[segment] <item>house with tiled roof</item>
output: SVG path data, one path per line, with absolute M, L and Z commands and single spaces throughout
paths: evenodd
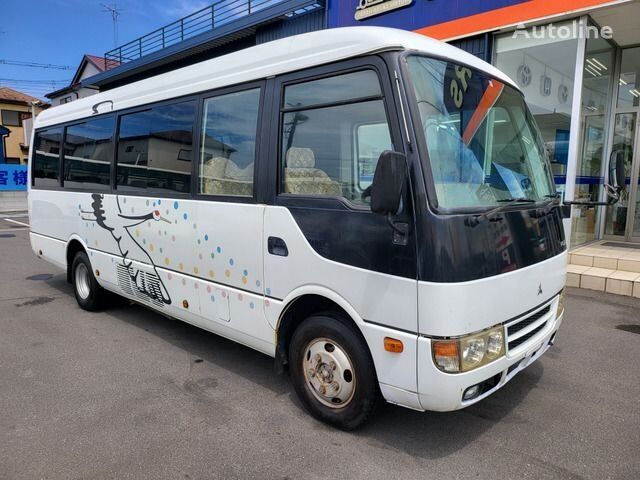
M 107 70 L 107 66 L 113 69 L 113 61 L 109 61 L 109 66 L 104 57 L 85 54 L 82 59 L 69 85 L 61 89 L 46 94 L 45 97 L 51 100 L 52 106 L 68 103 L 77 99 L 98 93 L 97 89 L 85 86 L 82 86 L 82 81 L 86 78 L 94 76 Z
M 37 114 L 49 105 L 39 99 L 19 91 L 6 87 L 0 87 L 0 164 L 26 164 L 28 155 L 28 147 L 32 123 L 32 116 Z

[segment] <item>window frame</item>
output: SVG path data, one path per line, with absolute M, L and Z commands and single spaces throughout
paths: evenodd
M 66 127 L 89 121 L 89 120 L 113 115 L 115 123 L 111 161 L 110 189 L 103 189 L 100 193 L 117 195 L 121 194 L 136 197 L 190 199 L 201 201 L 211 201 L 233 203 L 250 203 L 265 202 L 265 183 L 258 180 L 265 177 L 268 167 L 268 155 L 262 152 L 262 160 L 259 153 L 261 149 L 270 150 L 269 129 L 264 125 L 265 112 L 271 104 L 270 80 L 259 79 L 195 93 L 139 105 L 119 110 L 115 110 L 87 116 L 69 121 L 52 124 L 34 129 L 34 139 L 36 134 L 55 128 L 63 128 L 63 140 L 66 136 Z M 196 100 L 196 115 L 192 147 L 195 161 L 191 161 L 191 189 L 190 193 L 151 191 L 124 191 L 116 189 L 117 171 L 117 148 L 119 139 L 120 121 L 121 116 L 146 110 L 159 106 L 185 102 L 191 100 Z M 258 122 L 256 157 L 256 164 L 254 168 L 254 180 L 253 197 L 206 195 L 197 193 L 197 184 L 199 172 L 200 142 L 202 123 L 203 104 L 206 99 L 229 93 L 252 89 L 257 87 L 261 88 Z M 87 193 L 92 190 L 65 187 L 62 185 L 64 141 L 61 145 L 59 161 L 59 185 L 43 187 L 33 185 L 34 178 L 31 173 L 30 188 L 34 190 L 66 191 L 81 193 Z M 34 148 L 28 161 L 32 163 L 35 153 Z
M 30 178 L 28 181 L 30 189 L 39 190 L 47 190 L 58 191 L 62 190 L 63 163 L 64 141 L 66 134 L 66 124 L 56 124 L 34 130 L 33 137 L 33 146 L 31 155 L 28 161 L 29 165 Z M 58 185 L 45 187 L 35 185 L 34 169 L 36 164 L 34 160 L 37 153 L 36 136 L 41 133 L 49 130 L 61 128 L 62 132 L 58 158 Z
M 90 192 L 94 190 L 103 193 L 110 193 L 113 191 L 114 169 L 114 162 L 116 142 L 117 141 L 116 132 L 118 125 L 118 117 L 117 112 L 108 112 L 106 113 L 85 118 L 80 121 L 76 120 L 64 125 L 61 152 L 60 184 L 59 186 L 60 190 L 76 192 Z M 74 187 L 64 187 L 65 180 L 64 175 L 65 171 L 66 151 L 66 142 L 67 132 L 70 127 L 84 124 L 98 118 L 107 118 L 111 115 L 113 124 L 112 133 L 110 140 L 111 144 L 109 162 L 110 162 L 109 181 L 109 185 L 96 189 L 90 189 Z
M 112 188 L 111 193 L 132 196 L 185 199 L 193 198 L 193 161 L 189 171 L 190 177 L 190 192 L 185 193 L 174 191 L 169 192 L 158 190 L 150 190 L 146 188 L 142 191 L 138 190 L 123 188 L 118 188 L 117 179 L 118 155 L 118 146 L 120 137 L 121 117 L 150 110 L 160 107 L 183 103 L 190 101 L 195 101 L 195 108 L 191 148 L 195 155 L 197 144 L 196 143 L 198 118 L 201 112 L 202 98 L 202 94 L 193 94 L 186 96 L 172 98 L 161 101 L 143 105 L 136 106 L 131 108 L 116 112 L 117 121 L 116 126 L 114 147 L 112 157 L 112 167 L 111 176 Z
M 407 61 L 409 57 L 414 56 L 450 63 L 477 71 L 510 87 L 524 97 L 523 91 L 512 84 L 494 76 L 484 70 L 460 60 L 448 58 L 437 54 L 408 50 L 400 53 L 398 59 L 399 71 L 404 87 L 403 94 L 408 107 L 407 116 L 412 125 L 416 126 L 415 138 L 416 146 L 425 184 L 427 201 L 430 211 L 439 216 L 477 214 L 489 211 L 496 206 L 478 207 L 444 207 L 440 205 L 437 195 L 430 157 L 425 136 L 418 133 L 422 121 L 416 99 L 414 85 Z M 533 204 L 517 204 L 508 207 L 503 211 L 515 211 L 531 209 Z
M 23 127 L 23 122 L 24 118 L 21 114 L 27 113 L 30 114 L 29 112 L 19 111 L 21 110 L 2 109 L 0 112 L 0 124 L 7 127 Z M 4 118 L 5 112 L 9 112 L 17 114 L 18 122 L 17 124 L 7 123 L 5 123 Z
M 197 149 L 194 149 L 195 158 L 192 176 L 192 191 L 194 200 L 220 201 L 230 203 L 257 203 L 261 187 L 258 180 L 264 164 L 268 161 L 267 155 L 261 155 L 263 149 L 268 143 L 264 137 L 265 131 L 264 119 L 266 92 L 266 80 L 258 80 L 213 90 L 203 93 L 200 97 L 197 125 Z M 252 196 L 238 196 L 200 193 L 199 188 L 201 151 L 201 138 L 205 124 L 204 111 L 204 105 L 207 100 L 231 94 L 254 90 L 259 89 L 258 111 L 254 165 Z
M 370 55 L 310 68 L 280 76 L 275 79 L 271 113 L 271 157 L 268 163 L 271 170 L 268 175 L 270 186 L 269 196 L 272 204 L 295 207 L 314 207 L 353 211 L 363 213 L 372 213 L 369 205 L 357 204 L 342 196 L 298 194 L 286 193 L 281 191 L 283 179 L 281 170 L 282 154 L 282 134 L 283 120 L 285 113 L 298 110 L 307 110 L 354 104 L 378 100 L 382 101 L 388 123 L 392 145 L 395 151 L 405 153 L 405 144 L 402 136 L 396 99 L 389 68 L 380 56 Z M 357 72 L 370 69 L 377 75 L 380 86 L 380 95 L 373 97 L 369 96 L 346 101 L 341 101 L 297 108 L 288 108 L 284 107 L 285 89 L 288 86 Z

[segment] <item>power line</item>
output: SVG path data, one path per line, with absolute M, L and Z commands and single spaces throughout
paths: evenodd
M 51 69 L 64 70 L 73 70 L 74 68 L 70 66 L 50 64 L 46 64 L 33 62 L 26 62 L 16 61 L 12 60 L 0 59 L 0 64 L 28 67 L 37 68 Z
M 8 82 L 21 83 L 38 84 L 42 84 L 63 83 L 68 84 L 70 80 L 63 80 L 65 79 L 60 80 L 50 79 L 43 80 L 19 79 L 4 78 L 0 78 L 0 82 Z
M 103 7 L 103 11 L 111 14 L 113 24 L 114 46 L 115 49 L 118 45 L 118 17 L 122 14 L 122 9 L 117 7 L 117 2 L 113 1 L 115 2 L 112 4 L 101 3 L 100 5 Z

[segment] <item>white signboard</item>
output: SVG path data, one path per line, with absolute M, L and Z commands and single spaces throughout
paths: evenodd
M 411 5 L 414 0 L 360 0 L 355 15 L 355 20 L 361 20 L 397 9 Z

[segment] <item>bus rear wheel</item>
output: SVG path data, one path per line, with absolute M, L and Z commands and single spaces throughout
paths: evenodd
M 294 332 L 289 348 L 289 364 L 294 389 L 303 406 L 317 419 L 344 430 L 352 430 L 364 424 L 373 414 L 379 402 L 380 396 L 373 362 L 365 342 L 354 328 L 334 314 L 318 314 L 307 318 Z
M 104 304 L 106 293 L 98 283 L 93 273 L 89 259 L 85 252 L 78 252 L 75 256 L 72 265 L 71 276 L 75 297 L 79 306 L 83 309 L 89 311 L 95 311 L 101 308 Z

